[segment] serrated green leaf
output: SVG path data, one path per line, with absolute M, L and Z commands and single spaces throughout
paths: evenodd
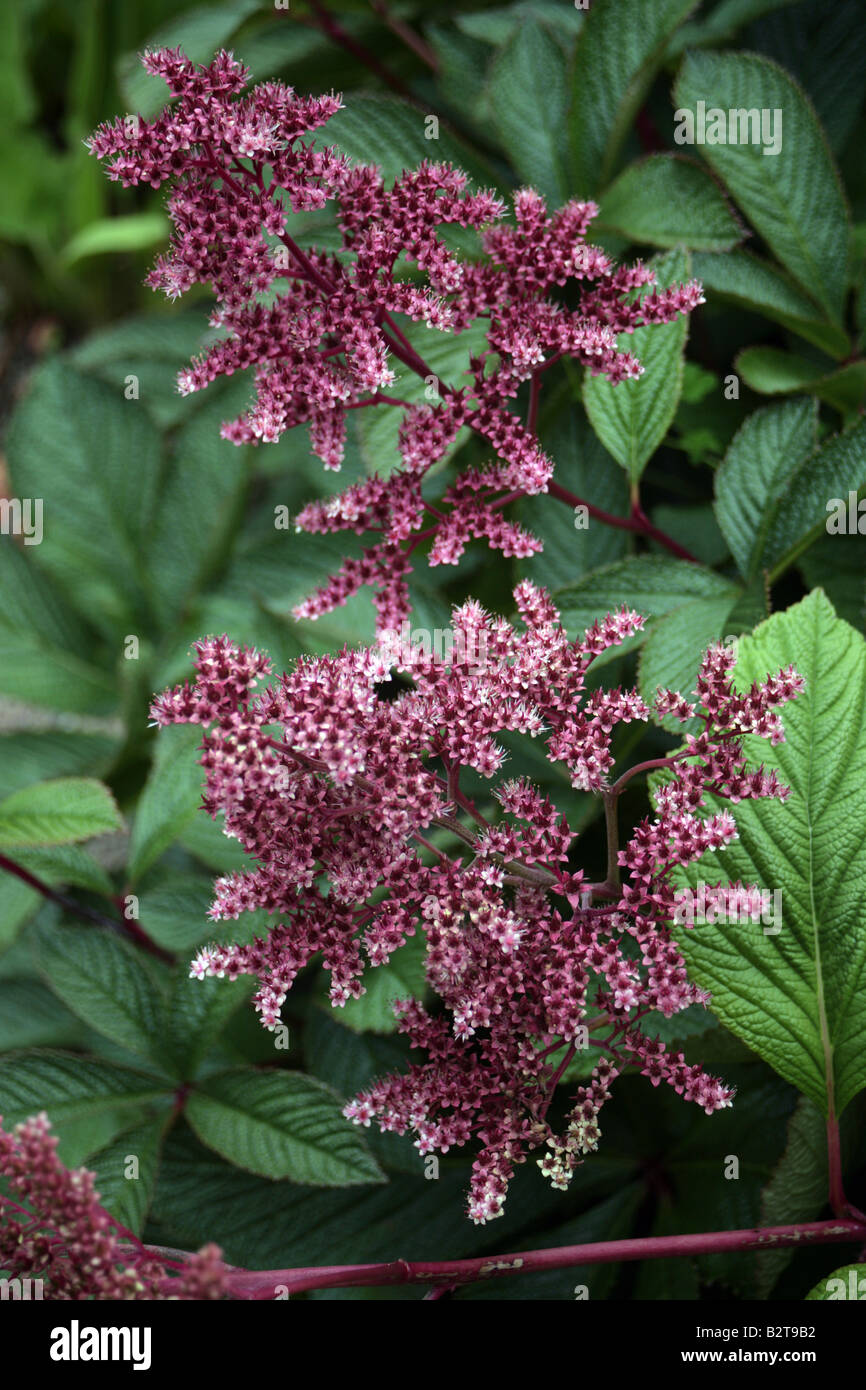
M 34 549 L 34 561 L 74 599 L 77 609 L 117 640 L 144 618 L 141 560 L 157 490 L 161 440 L 139 401 L 125 399 L 122 375 L 113 389 L 55 359 L 39 369 L 12 420 L 9 433 L 9 463 L 14 491 L 18 496 L 44 499 L 43 540 Z
M 190 978 L 188 966 L 178 966 L 167 1001 L 167 1028 L 161 1051 L 174 1071 L 185 1081 L 196 1075 L 203 1060 L 236 1010 L 248 1002 L 253 991 L 253 982 L 248 976 L 233 980 Z
M 711 992 L 713 1013 L 826 1113 L 840 1114 L 866 1082 L 862 1059 L 866 1038 L 866 1014 L 862 1004 L 866 982 L 866 930 L 862 910 L 866 871 L 860 851 L 866 824 L 866 640 L 836 616 L 821 590 L 768 620 L 741 641 L 735 679 L 738 690 L 791 663 L 805 678 L 806 690 L 783 710 L 786 741 L 775 748 L 749 735 L 744 745 L 750 763 L 777 769 L 781 782 L 793 788 L 788 801 L 742 801 L 734 808 L 739 838 L 722 853 L 706 855 L 683 875 L 683 883 L 740 881 L 782 893 L 782 923 L 744 923 L 714 923 L 681 932 L 678 938 L 693 980 Z
M 866 420 L 862 420 L 852 428 L 821 443 L 816 451 L 804 460 L 792 479 L 790 488 L 777 509 L 768 532 L 762 563 L 770 572 L 770 581 L 774 582 L 821 534 L 828 534 L 835 504 L 844 502 L 847 510 L 850 492 L 861 493 L 866 485 Z
M 638 672 L 639 690 L 645 701 L 651 706 L 659 687 L 679 691 L 689 699 L 694 691 L 700 664 L 707 647 L 727 636 L 730 616 L 740 597 L 739 591 L 733 590 L 719 595 L 695 600 L 662 617 L 653 627 L 641 651 Z M 659 721 L 677 732 L 684 726 L 677 721 L 666 717 Z
M 814 401 L 803 398 L 760 410 L 749 416 L 735 437 L 715 477 L 715 507 L 717 519 L 741 574 L 748 582 L 759 572 L 768 532 L 791 480 L 806 457 L 814 449 L 817 433 L 817 409 Z
M 69 1008 L 93 1028 L 135 1054 L 155 1060 L 160 1059 L 165 1023 L 165 1002 L 153 973 L 143 965 L 140 953 L 126 942 L 104 929 L 63 923 L 59 925 L 44 924 L 39 927 L 36 938 L 38 964 L 54 990 Z
M 843 358 L 850 350 L 849 338 L 844 330 L 822 320 L 820 308 L 780 269 L 745 250 L 736 249 L 725 254 L 694 253 L 692 272 L 703 283 L 709 299 L 720 297 L 740 307 L 757 312 L 789 329 L 834 357 Z
M 141 1235 L 154 1194 L 161 1146 L 165 1131 L 165 1120 L 161 1118 L 125 1130 L 108 1144 L 88 1157 L 87 1167 L 96 1174 L 96 1185 L 101 1204 L 122 1224 L 137 1235 Z
M 467 144 L 455 136 L 442 123 L 436 139 L 426 137 L 427 125 L 424 111 L 406 101 L 356 92 L 341 110 L 327 122 L 327 140 L 355 160 L 364 164 L 372 162 L 379 166 L 387 183 L 397 178 L 406 170 L 414 169 L 424 160 L 449 162 L 462 169 L 483 187 L 491 186 L 495 179 L 495 171 Z
M 488 98 L 501 141 L 521 178 L 556 205 L 566 200 L 569 192 L 566 170 L 567 134 L 565 118 L 568 96 L 566 60 L 562 49 L 543 24 L 529 20 L 515 30 L 498 53 L 491 67 L 488 82 Z M 543 90 L 544 100 L 538 100 Z
M 693 0 L 659 0 L 649 7 L 640 0 L 594 0 L 576 46 L 569 125 L 571 142 L 572 191 L 585 198 L 610 181 L 618 151 L 660 64 L 669 38 L 694 7 Z
M 240 1068 L 203 1081 L 189 1097 L 185 1114 L 201 1141 L 238 1166 L 262 1176 L 318 1186 L 347 1186 L 382 1181 L 381 1171 L 365 1147 L 355 1127 L 342 1117 L 340 1104 L 330 1089 L 312 1078 L 296 1072 Z
M 770 347 L 750 347 L 741 352 L 735 360 L 735 368 L 747 386 L 761 394 L 785 394 L 800 390 L 807 391 L 825 401 L 846 416 L 858 411 L 866 398 L 866 362 L 860 361 L 829 371 L 815 362 L 797 354 Z
M 841 326 L 845 293 L 848 250 L 849 216 L 841 183 L 823 133 L 808 98 L 790 76 L 776 64 L 754 54 L 694 52 L 687 55 L 673 89 L 677 109 L 697 113 L 699 100 L 707 110 L 782 112 L 781 127 L 772 126 L 780 136 L 780 147 L 775 155 L 764 153 L 770 146 L 759 143 L 701 144 L 701 153 L 724 181 L 740 208 L 795 279 L 823 308 L 828 318 Z
M 707 252 L 728 250 L 742 239 L 743 228 L 734 214 L 722 189 L 699 163 L 679 156 L 661 154 L 650 156 L 628 167 L 602 196 L 597 225 L 617 231 L 633 242 L 668 248 L 680 246 Z
M 683 355 L 688 329 L 686 318 L 681 315 L 669 323 L 638 328 L 631 334 L 620 334 L 618 345 L 636 355 L 644 367 L 643 376 L 613 384 L 603 376 L 584 375 L 583 398 L 588 416 L 599 439 L 622 467 L 633 484 L 638 482 L 648 461 L 664 437 L 675 415 L 683 378 Z M 665 287 L 689 279 L 689 260 L 683 252 L 674 251 L 652 261 L 659 286 Z
M 658 619 L 692 604 L 709 601 L 736 602 L 741 590 L 725 578 L 702 566 L 670 557 L 649 554 L 627 558 L 592 572 L 576 584 L 555 592 L 554 597 L 570 637 L 579 639 L 600 615 L 625 604 L 639 612 L 648 620 L 643 631 L 595 659 L 594 664 L 603 664 L 617 655 L 641 645 L 653 630 Z
M 159 1098 L 166 1093 L 165 1084 L 152 1076 L 103 1061 L 98 1061 L 76 1054 L 46 1050 L 7 1054 L 0 1062 L 0 1113 L 6 1126 L 17 1123 L 34 1113 L 46 1111 L 53 1123 L 81 1118 Z
M 104 785 L 92 779 L 78 778 L 63 778 L 36 784 L 15 792 L 0 803 L 0 843 L 4 848 L 68 844 L 122 828 L 123 823 L 111 793 Z
M 202 732 L 199 726 L 174 725 L 159 729 L 153 766 L 138 804 L 130 841 L 129 875 L 132 882 L 136 881 L 180 834 L 193 818 L 200 805 L 203 774 L 197 760 L 196 750 L 201 743 Z

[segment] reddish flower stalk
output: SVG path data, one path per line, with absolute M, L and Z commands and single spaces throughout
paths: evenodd
M 246 92 L 248 71 L 223 51 L 207 67 L 196 67 L 178 50 L 159 50 L 143 55 L 146 69 L 165 78 L 176 102 L 151 123 L 137 117 L 101 126 L 89 146 L 122 184 L 174 185 L 167 207 L 175 227 L 170 253 L 160 258 L 148 282 L 175 298 L 196 283 L 210 284 L 219 303 L 211 322 L 226 334 L 178 379 L 183 393 L 202 389 L 219 376 L 253 368 L 257 398 L 245 414 L 222 430 L 235 443 L 273 442 L 294 425 L 308 423 L 312 448 L 328 469 L 341 467 L 349 409 L 389 401 L 393 359 L 426 381 L 428 403 L 385 407 L 404 411 L 400 434 L 401 467 L 303 509 L 297 524 L 310 532 L 375 532 L 361 559 L 349 559 L 325 586 L 296 609 L 296 617 L 317 618 L 366 585 L 374 587 L 380 630 L 397 626 L 408 613 L 410 556 L 423 536 L 433 536 L 427 564 L 456 564 L 472 538 L 517 558 L 540 550 L 541 542 L 502 512 L 513 499 L 546 491 L 574 505 L 579 501 L 551 483 L 553 468 L 536 435 L 540 373 L 565 355 L 614 382 L 640 375 L 642 367 L 616 340 L 640 325 L 665 323 L 703 302 L 698 282 L 659 290 L 646 265 L 619 266 L 585 238 L 598 207 L 575 199 L 551 213 L 534 189 L 515 193 L 512 223 L 505 222 L 503 200 L 488 191 L 468 193 L 466 175 L 448 165 L 424 162 L 387 187 L 375 165 L 360 165 L 310 138 L 341 106 L 339 97 L 301 98 L 281 83 L 266 83 Z M 456 334 L 482 325 L 486 346 L 467 360 L 458 385 L 441 383 L 397 319 Z M 432 510 L 422 492 L 426 475 L 449 451 L 463 428 L 475 432 L 494 452 L 490 466 L 465 470 Z M 332 204 L 343 244 L 338 254 L 300 246 L 292 233 L 292 214 Z M 628 519 L 590 509 L 596 519 L 654 539 L 682 558 L 694 557 L 651 524 L 635 501 Z M 453 226 L 480 236 L 477 257 L 458 256 L 442 234 Z M 529 382 L 527 423 L 510 407 Z

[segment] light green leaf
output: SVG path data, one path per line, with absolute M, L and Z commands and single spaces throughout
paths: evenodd
M 493 116 L 503 145 L 521 178 L 554 204 L 564 202 L 570 192 L 565 168 L 567 133 L 565 118 L 568 96 L 566 61 L 562 49 L 544 25 L 529 20 L 517 28 L 497 55 L 490 71 L 488 93 Z
M 77 262 L 89 256 L 112 253 L 127 253 L 149 248 L 168 238 L 170 227 L 166 217 L 160 213 L 141 212 L 100 219 L 87 225 L 71 239 L 60 253 L 60 262 L 66 270 Z
M 606 448 L 624 469 L 633 485 L 638 482 L 649 459 L 662 441 L 675 415 L 683 380 L 683 355 L 688 329 L 687 318 L 681 315 L 671 322 L 638 328 L 631 334 L 620 334 L 618 344 L 638 357 L 645 369 L 641 377 L 612 384 L 603 376 L 584 375 L 583 400 L 594 430 Z M 660 288 L 688 280 L 691 265 L 685 253 L 674 251 L 652 261 Z
M 823 133 L 808 98 L 788 74 L 771 61 L 753 54 L 693 52 L 686 57 L 673 90 L 677 107 L 696 114 L 698 101 L 704 102 L 707 110 L 721 108 L 725 113 L 755 110 L 782 111 L 781 129 L 776 116 L 774 130 L 781 135 L 781 147 L 776 154 L 767 154 L 762 143 L 702 144 L 701 152 L 727 185 L 739 207 L 800 285 L 821 305 L 829 319 L 841 326 L 846 286 L 849 216 L 841 183 Z
M 202 740 L 202 728 L 194 725 L 176 725 L 159 729 L 153 766 L 138 804 L 130 842 L 129 876 L 131 881 L 137 880 L 179 835 L 192 819 L 200 805 L 203 772 L 198 764 L 196 751 Z
M 154 973 L 143 965 L 140 953 L 119 937 L 101 928 L 62 923 L 58 925 L 41 924 L 36 935 L 37 961 L 53 989 L 68 1007 L 93 1028 L 134 1053 L 159 1061 L 165 1026 L 165 1002 Z
M 805 1295 L 806 1301 L 862 1300 L 866 1299 L 866 1270 L 862 1263 L 855 1263 L 835 1269 L 817 1284 Z
M 364 980 L 366 993 L 356 1000 L 350 1000 L 339 1010 L 339 1022 L 356 1032 L 389 1033 L 395 1031 L 397 1025 L 392 1006 L 394 1001 L 423 996 L 425 984 L 426 940 L 422 935 L 410 939 L 392 955 L 387 963 L 367 971 Z
M 0 844 L 4 847 L 59 845 L 90 839 L 95 836 L 122 828 L 122 819 L 110 791 L 102 783 L 86 778 L 61 778 L 20 789 L 0 803 Z
M 594 0 L 578 40 L 573 75 L 572 100 L 569 120 L 572 157 L 572 192 L 583 198 L 604 187 L 613 173 L 616 156 L 661 62 L 669 37 L 695 6 L 692 0 L 657 0 L 649 7 L 641 0 Z
M 757 411 L 748 417 L 732 442 L 715 476 L 715 507 L 717 519 L 741 573 L 748 582 L 758 574 L 769 529 L 794 475 L 815 446 L 817 431 L 817 407 L 814 401 L 802 398 Z
M 200 1139 L 232 1163 L 262 1176 L 319 1186 L 346 1186 L 381 1181 L 382 1175 L 356 1130 L 342 1115 L 340 1103 L 328 1087 L 310 1077 L 295 1072 L 239 1068 L 203 1082 L 189 1097 L 185 1114 Z
M 781 925 L 774 908 L 769 923 L 714 923 L 678 933 L 692 979 L 711 993 L 712 1012 L 823 1111 L 839 1115 L 866 1082 L 862 1060 L 866 1039 L 866 922 L 862 909 L 866 880 L 862 850 L 866 820 L 866 640 L 836 616 L 826 596 L 819 590 L 786 611 L 775 615 L 741 640 L 735 678 L 738 690 L 792 663 L 806 680 L 806 691 L 781 711 L 787 740 L 773 749 L 763 740 L 748 735 L 744 747 L 751 766 L 762 762 L 793 790 L 787 802 L 745 800 L 734 808 L 739 838 L 722 853 L 706 855 L 682 877 L 692 885 L 739 881 L 782 893 Z
M 597 225 L 621 233 L 631 241 L 666 248 L 681 246 L 707 252 L 728 250 L 743 238 L 743 229 L 733 212 L 723 191 L 700 164 L 679 156 L 657 154 L 630 165 L 602 196 Z

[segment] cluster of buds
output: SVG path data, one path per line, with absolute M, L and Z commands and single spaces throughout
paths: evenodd
M 179 1262 L 161 1256 L 144 1245 L 101 1206 L 92 1171 L 67 1168 L 57 1155 L 57 1141 L 45 1114 L 38 1114 L 7 1131 L 0 1126 L 0 1173 L 9 1189 L 0 1193 L 0 1267 L 11 1276 L 42 1280 L 43 1294 L 53 1300 L 143 1300 L 166 1299 L 198 1300 L 223 1298 L 226 1292 L 226 1274 L 218 1247 L 210 1244 Z
M 742 736 L 784 737 L 777 709 L 804 686 L 791 667 L 739 694 L 732 685 L 733 653 L 719 645 L 705 653 L 693 703 L 677 692 L 659 690 L 654 711 L 703 728 L 669 758 L 649 817 L 640 823 L 598 882 L 572 863 L 577 836 L 551 801 L 526 779 L 496 780 L 506 758 L 499 736 L 517 732 L 543 742 L 547 759 L 564 767 L 573 787 L 613 800 L 636 768 L 614 780 L 613 732 L 624 722 L 649 719 L 652 711 L 636 691 L 587 688 L 593 658 L 641 628 L 641 616 L 622 608 L 571 641 L 548 594 L 525 581 L 515 591 L 520 628 L 468 601 L 451 616 L 458 640 L 446 655 L 408 644 L 300 659 L 293 669 L 256 691 L 271 670 L 266 656 L 221 637 L 197 643 L 196 679 L 158 697 L 151 710 L 157 724 L 197 723 L 203 726 L 204 805 L 256 864 L 218 881 L 211 916 L 218 921 L 261 907 L 278 919 L 264 940 L 205 948 L 192 964 L 194 976 L 257 977 L 256 1007 L 266 1028 L 274 1028 L 292 981 L 317 956 L 331 974 L 331 1001 L 337 1008 L 364 992 L 363 977 L 420 932 L 425 940 L 426 980 L 436 1007 L 417 997 L 394 1001 L 398 1025 L 424 1060 L 378 1082 L 349 1104 L 345 1114 L 357 1123 L 413 1135 L 420 1153 L 476 1146 L 469 1215 L 480 1223 L 500 1214 L 514 1166 L 539 1149 L 541 1170 L 560 1188 L 599 1141 L 599 1114 L 617 1074 L 630 1066 L 711 1112 L 731 1103 L 732 1091 L 653 1036 L 652 1018 L 669 1017 L 709 997 L 690 982 L 671 928 L 678 902 L 675 870 L 729 844 L 737 832 L 729 810 L 710 812 L 706 794 L 730 801 L 788 795 L 773 773 L 746 767 Z M 577 1055 L 597 1049 L 560 1134 L 547 1118 L 556 1087 Z M 494 782 L 496 818 L 483 813 L 460 785 L 463 770 Z M 384 698 L 394 661 L 409 684 L 396 698 Z M 466 657 L 482 649 L 482 665 Z
M 195 66 L 179 49 L 147 52 L 143 66 L 167 82 L 174 101 L 154 121 L 117 119 L 98 128 L 88 145 L 115 181 L 170 187 L 171 247 L 149 276 L 149 284 L 176 298 L 197 283 L 209 285 L 217 301 L 211 324 L 224 335 L 179 377 L 181 392 L 199 391 L 219 376 L 253 370 L 255 402 L 222 432 L 235 443 L 273 442 L 294 425 L 308 424 L 312 448 L 327 468 L 338 469 L 343 459 L 349 410 L 379 406 L 400 409 L 399 464 L 325 503 L 313 503 L 299 514 L 298 527 L 313 532 L 373 532 L 374 540 L 295 611 L 298 617 L 317 618 L 365 586 L 373 587 L 380 629 L 398 628 L 410 609 L 407 581 L 412 551 L 430 537 L 429 564 L 456 564 L 468 540 L 480 539 L 509 556 L 524 556 L 541 546 L 502 511 L 511 501 L 546 490 L 554 467 L 533 430 L 511 407 L 524 384 L 565 356 L 614 382 L 640 375 L 642 366 L 616 339 L 638 326 L 665 323 L 703 302 L 699 283 L 656 289 L 653 270 L 642 264 L 619 266 L 585 239 L 596 204 L 574 200 L 551 212 L 531 187 L 516 192 L 510 221 L 502 198 L 490 191 L 469 192 L 465 174 L 447 164 L 424 162 L 387 185 L 376 165 L 359 164 L 312 137 L 342 106 L 338 96 L 301 97 L 281 82 L 247 87 L 249 72 L 226 51 L 207 66 Z M 457 385 L 440 383 L 436 402 L 417 405 L 389 394 L 397 363 L 429 381 L 438 380 L 407 334 L 411 321 L 454 335 L 481 324 L 487 346 L 468 355 Z M 422 495 L 423 480 L 465 427 L 482 439 L 495 455 L 489 466 L 467 469 L 432 509 Z M 341 244 L 337 252 L 301 245 L 293 234 L 293 215 L 332 205 Z M 459 257 L 442 235 L 454 226 L 478 236 L 477 257 Z

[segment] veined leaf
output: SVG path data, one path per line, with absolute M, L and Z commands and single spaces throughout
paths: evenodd
M 518 27 L 498 53 L 490 71 L 488 93 L 493 116 L 503 145 L 520 176 L 544 197 L 557 204 L 565 201 L 569 192 L 566 170 L 567 140 L 565 117 L 568 98 L 566 61 L 563 51 L 544 25 L 530 20 Z
M 721 188 L 699 163 L 678 156 L 659 154 L 630 165 L 603 195 L 597 225 L 617 231 L 632 241 L 664 248 L 685 247 L 706 252 L 728 250 L 743 238 L 743 229 Z
M 36 784 L 16 791 L 0 803 L 0 844 L 4 847 L 22 847 L 60 845 L 86 840 L 98 835 L 121 828 L 123 823 L 111 792 L 101 782 L 85 778 L 62 778 Z
M 735 809 L 739 838 L 723 852 L 706 855 L 681 876 L 684 883 L 738 881 L 782 893 L 782 922 L 776 922 L 775 903 L 769 931 L 763 923 L 714 923 L 678 933 L 692 979 L 711 992 L 711 1009 L 727 1026 L 827 1114 L 839 1114 L 866 1083 L 863 1055 L 866 1044 L 866 920 L 863 913 L 866 870 L 862 849 L 866 828 L 866 640 L 836 616 L 826 596 L 818 589 L 805 600 L 767 620 L 741 642 L 735 677 L 738 690 L 791 663 L 805 678 L 806 690 L 782 711 L 786 741 L 774 748 L 755 736 L 744 739 L 751 765 L 762 762 L 792 789 L 787 802 L 742 800 Z
M 320 1186 L 346 1186 L 382 1181 L 382 1175 L 355 1128 L 342 1116 L 340 1103 L 327 1086 L 301 1073 L 240 1068 L 203 1081 L 189 1097 L 185 1114 L 201 1140 L 231 1162 L 261 1176 Z
M 721 109 L 727 122 L 730 113 L 774 112 L 772 132 L 779 136 L 780 149 L 768 154 L 769 144 L 749 142 L 738 131 L 737 143 L 701 144 L 702 154 L 725 182 L 739 207 L 797 281 L 823 308 L 828 319 L 841 326 L 846 285 L 849 215 L 838 173 L 811 103 L 793 79 L 773 62 L 753 54 L 694 52 L 686 56 L 674 89 L 677 108 L 697 115 L 699 101 L 707 111 Z
M 640 0 L 594 0 L 577 42 L 573 80 L 570 125 L 573 192 L 584 198 L 609 182 L 618 151 L 658 67 L 671 34 L 695 6 L 693 0 L 657 0 L 649 7 Z
M 631 334 L 620 334 L 619 346 L 632 352 L 643 363 L 644 373 L 638 378 L 613 384 L 601 375 L 584 377 L 583 400 L 592 425 L 601 442 L 623 468 L 633 484 L 638 482 L 649 459 L 663 439 L 675 415 L 683 381 L 683 355 L 688 329 L 686 316 L 680 315 L 669 323 L 638 328 Z M 687 256 L 682 251 L 674 251 L 653 261 L 659 288 L 688 280 L 690 267 Z

